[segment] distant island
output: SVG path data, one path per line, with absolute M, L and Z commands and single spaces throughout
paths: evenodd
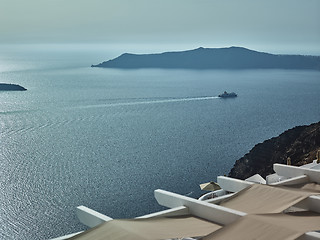
M 156 54 L 135 54 L 125 53 L 116 58 L 90 67 L 113 68 L 131 69 L 142 68 L 154 68 L 177 69 L 301 69 L 320 70 L 320 56 L 288 55 L 279 55 L 255 51 L 240 47 L 218 48 L 203 48 L 201 47 L 197 49 L 177 52 L 167 52 Z
M 19 85 L 15 84 L 0 83 L 0 91 L 26 91 L 27 89 Z

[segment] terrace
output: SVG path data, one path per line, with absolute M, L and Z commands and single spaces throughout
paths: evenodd
M 319 160 L 314 160 L 312 163 L 298 167 L 280 164 L 273 164 L 275 173 L 270 175 L 265 180 L 257 174 L 245 180 L 241 180 L 223 176 L 217 177 L 217 182 L 221 189 L 204 195 L 200 199 L 196 199 L 159 189 L 154 191 L 155 198 L 159 204 L 170 209 L 130 219 L 115 220 L 84 206 L 77 207 L 76 213 L 80 221 L 91 229 L 58 238 L 54 240 L 71 239 L 83 240 L 90 239 L 117 239 L 121 240 L 130 239 L 202 239 L 206 240 L 217 239 L 286 239 L 315 240 L 320 238 L 320 167 Z

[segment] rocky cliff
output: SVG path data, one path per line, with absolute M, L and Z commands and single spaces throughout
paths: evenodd
M 245 179 L 257 173 L 264 177 L 269 174 L 273 173 L 273 163 L 279 163 L 286 164 L 289 157 L 291 160 L 291 164 L 297 166 L 312 162 L 312 160 L 316 159 L 316 154 L 319 149 L 320 151 L 320 122 L 309 125 L 295 127 L 286 131 L 277 137 L 272 138 L 256 145 L 246 154 L 235 163 L 229 174 L 230 177 Z

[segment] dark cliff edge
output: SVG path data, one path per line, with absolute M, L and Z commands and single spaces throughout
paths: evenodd
M 256 145 L 246 154 L 241 158 L 235 162 L 234 167 L 230 170 L 229 176 L 234 178 L 245 179 L 257 173 L 265 178 L 265 176 L 273 173 L 273 164 L 276 163 L 287 164 L 287 158 L 291 158 L 291 164 L 297 166 L 312 162 L 316 157 L 317 150 L 320 150 L 320 122 L 309 125 L 298 126 L 288 130 L 278 136 L 265 141 Z
M 26 91 L 27 89 L 21 86 L 16 84 L 12 84 L 0 83 L 0 91 Z
M 156 54 L 134 54 L 126 53 L 116 58 L 90 67 L 113 68 L 131 69 L 144 68 L 154 68 L 177 69 L 301 69 L 320 70 L 320 56 L 288 55 L 278 55 L 256 51 L 240 47 L 218 48 L 203 48 L 201 47 L 197 49 L 177 52 L 167 52 Z

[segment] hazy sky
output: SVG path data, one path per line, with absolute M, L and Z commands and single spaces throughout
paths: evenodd
M 0 42 L 5 43 L 96 43 L 159 44 L 213 47 L 220 47 L 233 45 L 277 52 L 316 53 L 320 56 L 320 0 L 182 0 L 30 0 L 0 0 Z

